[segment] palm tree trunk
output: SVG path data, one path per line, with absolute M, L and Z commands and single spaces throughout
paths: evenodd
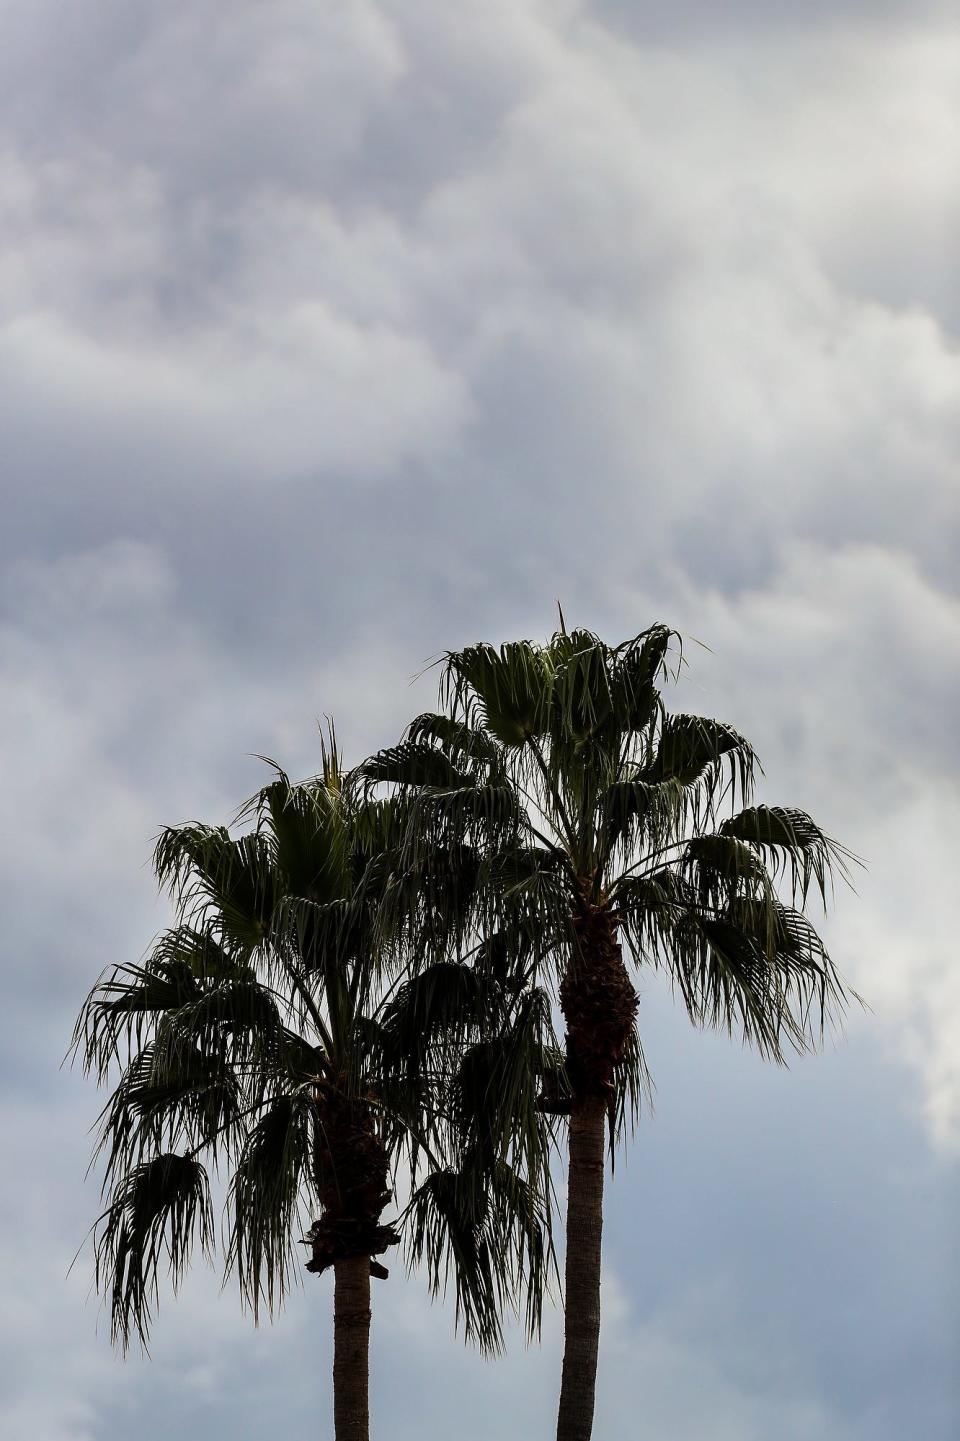
M 371 1315 L 370 1304 L 370 1257 L 364 1255 L 335 1261 L 334 1336 L 334 1413 L 336 1441 L 369 1441 L 369 1335 Z
M 604 1181 L 606 1101 L 599 1096 L 587 1096 L 575 1106 L 570 1117 L 565 1276 L 565 1345 L 556 1441 L 590 1441 L 593 1420 L 600 1323 L 600 1293 L 602 1206 Z

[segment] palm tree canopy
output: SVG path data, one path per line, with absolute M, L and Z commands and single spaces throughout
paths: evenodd
M 360 770 L 369 791 L 384 785 L 407 800 L 406 855 L 431 873 L 433 890 L 419 912 L 423 933 L 451 925 L 524 958 L 525 981 L 567 981 L 568 1057 L 572 1009 L 587 1004 L 592 1031 L 619 1008 L 621 1033 L 610 1054 L 618 1117 L 635 1105 L 645 1078 L 633 994 L 569 997 L 585 950 L 626 942 L 635 962 L 665 970 L 695 1023 L 735 1029 L 764 1053 L 782 1061 L 787 1046 L 801 1051 L 819 1041 L 824 1024 L 843 1010 L 847 994 L 817 931 L 803 913 L 812 891 L 826 904 L 835 873 L 846 876 L 853 857 L 801 810 L 755 804 L 753 792 L 759 766 L 750 743 L 733 727 L 708 717 L 668 712 L 661 696 L 680 637 L 659 623 L 615 647 L 586 631 L 558 632 L 546 643 L 479 644 L 446 654 L 441 685 L 442 713 L 419 716 L 400 744 L 372 757 Z M 457 914 L 444 910 L 444 894 L 460 886 Z
M 749 743 L 735 728 L 707 717 L 668 713 L 660 695 L 675 635 L 659 624 L 615 647 L 587 631 L 559 631 L 544 646 L 523 641 L 496 647 L 480 644 L 447 654 L 440 693 L 445 713 L 415 719 L 401 744 L 371 759 L 361 772 L 370 793 L 385 782 L 405 801 L 407 875 L 423 871 L 415 898 L 399 884 L 392 899 L 419 926 L 425 948 L 453 925 L 461 945 L 477 944 L 478 963 L 506 965 L 514 986 L 552 984 L 566 1025 L 561 1057 L 541 1056 L 541 1111 L 569 1115 L 564 1357 L 557 1432 L 559 1441 L 588 1441 L 592 1432 L 599 1339 L 603 1176 L 606 1126 L 612 1142 L 635 1116 L 647 1079 L 636 1023 L 638 996 L 623 956 L 666 971 L 695 1023 L 734 1029 L 776 1060 L 816 1043 L 828 1018 L 842 1010 L 846 994 L 820 937 L 802 912 L 813 886 L 825 904 L 834 869 L 844 874 L 851 858 L 803 812 L 754 804 L 755 756 Z
M 541 1203 L 541 1131 L 523 1123 L 524 1048 L 541 1041 L 546 1005 L 535 993 L 520 993 L 495 972 L 459 963 L 449 937 L 457 932 L 456 897 L 448 890 L 443 903 L 455 922 L 446 938 L 435 930 L 432 954 L 415 977 L 408 975 L 396 904 L 385 924 L 384 895 L 417 892 L 397 859 L 407 820 L 401 800 L 364 802 L 346 781 L 331 737 L 321 776 L 296 785 L 281 771 L 241 810 L 244 834 L 196 823 L 163 830 L 155 848 L 156 873 L 175 901 L 176 921 L 141 964 L 117 965 L 104 973 L 86 1000 L 75 1029 L 74 1052 L 102 1085 L 121 1070 L 101 1117 L 95 1162 L 103 1167 L 105 1208 L 94 1229 L 95 1283 L 109 1298 L 113 1336 L 126 1347 L 134 1333 L 145 1342 L 165 1267 L 176 1290 L 195 1246 L 210 1255 L 216 1242 L 210 1171 L 227 1181 L 223 1258 L 252 1310 L 274 1312 L 296 1274 L 295 1249 L 302 1235 L 314 1257 L 307 1269 L 322 1270 L 339 1256 L 379 1254 L 405 1236 L 408 1261 L 425 1263 L 433 1291 L 452 1283 L 464 1329 L 486 1349 L 500 1346 L 502 1312 L 522 1286 L 529 1324 L 535 1328 L 550 1250 Z M 380 1220 L 401 1164 L 410 1198 L 393 1224 Z M 493 1102 L 502 1089 L 511 1105 Z

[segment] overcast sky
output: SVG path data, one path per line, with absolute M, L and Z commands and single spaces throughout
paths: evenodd
M 97 1181 L 83 1179 L 98 1095 L 59 1064 L 80 999 L 105 963 L 138 958 L 167 916 L 148 871 L 152 836 L 164 822 L 224 819 L 264 776 L 254 753 L 272 754 L 297 776 L 318 766 L 317 717 L 332 712 L 350 762 L 386 742 L 434 698 L 434 677 L 409 681 L 442 648 L 550 633 L 558 595 L 568 618 L 616 641 L 660 620 L 701 641 L 673 703 L 731 720 L 752 738 L 766 769 L 763 799 L 803 806 L 870 864 L 854 893 L 840 892 L 826 933 L 838 965 L 870 1004 L 822 1054 L 779 1074 L 723 1038 L 694 1034 L 655 978 L 641 976 L 641 1022 L 658 1094 L 608 1192 L 598 1441 L 952 1441 L 960 1428 L 960 971 L 956 951 L 960 606 L 958 576 L 960 27 L 954 6 L 892 0 L 595 0 L 166 1 L 0 0 L 0 428 L 4 497 L 0 543 L 0 727 L 5 823 L 0 831 L 4 982 L 0 1432 L 11 1441 L 309 1438 L 330 1435 L 331 1284 L 311 1277 L 275 1326 L 257 1331 L 203 1269 L 162 1309 L 150 1361 L 114 1357 L 90 1286 L 89 1254 L 64 1275 L 97 1209 Z M 373 1404 L 376 1435 L 422 1440 L 551 1437 L 559 1372 L 559 1317 L 549 1314 L 542 1346 L 485 1364 L 454 1338 L 451 1313 L 397 1269 L 375 1293 Z

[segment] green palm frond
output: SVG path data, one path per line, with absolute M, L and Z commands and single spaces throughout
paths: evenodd
M 158 1033 L 167 1036 L 169 1045 L 175 1046 L 179 1040 L 197 1043 L 207 1054 L 215 1054 L 222 1045 L 238 1064 L 253 1062 L 273 1065 L 283 1029 L 281 1011 L 274 993 L 251 974 L 224 979 L 207 989 L 204 994 L 165 1015 L 158 1025 Z
M 414 1192 L 409 1203 L 406 1233 L 408 1264 L 424 1264 L 433 1294 L 444 1294 L 453 1280 L 457 1321 L 462 1321 L 466 1336 L 475 1340 L 483 1351 L 497 1353 L 503 1350 L 502 1317 L 505 1311 L 524 1312 L 529 1335 L 538 1334 L 552 1256 L 543 1207 L 535 1191 L 508 1164 L 500 1163 L 491 1171 L 467 1154 L 462 1165 L 433 1171 Z
M 613 649 L 614 669 L 612 688 L 618 713 L 626 730 L 636 732 L 643 730 L 656 715 L 657 685 L 669 676 L 668 657 L 671 643 L 675 642 L 682 654 L 682 642 L 679 634 L 663 624 L 657 623 Z
M 446 654 L 441 691 L 455 715 L 460 712 L 470 729 L 484 729 L 496 740 L 508 747 L 522 745 L 531 736 L 543 734 L 546 728 L 552 685 L 550 660 L 540 648 L 526 641 L 504 644 L 498 650 L 484 643 Z
M 484 1232 L 488 1195 L 472 1181 L 451 1168 L 433 1171 L 411 1197 L 406 1228 L 408 1265 L 425 1264 L 432 1293 L 444 1295 L 452 1272 L 455 1284 L 457 1322 L 463 1321 L 467 1335 L 476 1338 L 483 1349 L 495 1352 L 502 1349 L 502 1330 L 499 1314 L 494 1256 Z
M 555 746 L 569 738 L 578 744 L 601 732 L 615 712 L 615 696 L 612 683 L 609 649 L 597 637 L 586 631 L 575 631 L 568 635 L 555 635 L 546 650 L 552 672 L 548 713 L 550 738 Z
M 297 1240 L 307 1224 L 306 1202 L 310 1199 L 311 1111 L 309 1090 L 305 1089 L 276 1098 L 248 1135 L 233 1174 L 228 1205 L 230 1218 L 226 1266 L 237 1273 L 243 1298 L 258 1319 L 264 1302 L 271 1316 L 289 1288 Z
M 88 995 L 81 1010 L 72 1039 L 71 1052 L 80 1055 L 85 1073 L 94 1072 L 102 1085 L 112 1062 L 120 1062 L 122 1046 L 129 1051 L 142 1049 L 146 1037 L 164 1015 L 201 1001 L 214 984 L 254 978 L 246 956 L 227 951 L 209 931 L 200 931 L 186 924 L 163 932 L 144 965 L 119 965 L 106 969 Z
M 541 1077 L 548 1063 L 546 1057 L 556 1051 L 548 998 L 542 990 L 528 989 L 516 1000 L 509 1017 L 496 1031 L 468 1047 L 463 1053 L 449 1087 L 451 1114 L 462 1144 L 469 1144 L 487 1156 L 490 1167 L 516 1153 L 522 1154 L 532 1176 L 545 1164 L 550 1142 L 538 1105 Z
M 231 944 L 255 947 L 262 941 L 280 892 L 269 839 L 258 830 L 233 840 L 226 828 L 194 824 L 164 829 L 155 846 L 154 863 L 159 882 L 169 888 L 180 910 L 203 928 L 213 919 Z
M 670 974 L 694 1023 L 735 1031 L 766 1056 L 782 1062 L 784 1042 L 800 1053 L 820 1041 L 828 1018 L 842 1014 L 849 998 L 818 934 L 802 914 L 775 901 L 740 900 L 718 915 L 688 910 L 665 935 L 665 950 Z
M 747 801 L 752 793 L 757 762 L 750 743 L 731 726 L 707 717 L 681 714 L 664 716 L 652 757 L 640 774 L 640 779 L 659 784 L 671 779 L 688 788 L 702 783 L 708 795 L 713 796 L 725 779 L 733 799 L 738 794 Z
M 340 791 L 331 791 L 323 784 L 292 784 L 279 767 L 277 779 L 255 798 L 257 812 L 263 832 L 271 839 L 275 867 L 282 877 L 285 892 L 308 898 L 321 905 L 341 898 L 350 886 L 350 839 Z
M 788 873 L 792 893 L 805 901 L 813 880 L 825 904 L 835 868 L 843 879 L 849 879 L 851 866 L 860 863 L 852 853 L 825 834 L 807 813 L 793 808 L 752 806 L 723 821 L 718 828 L 720 834 L 741 840 L 761 852 L 777 880 L 781 874 Z
M 421 1070 L 425 1058 L 438 1043 L 460 1045 L 465 1037 L 483 1027 L 491 1011 L 491 989 L 481 972 L 469 965 L 443 960 L 413 974 L 400 987 L 393 998 L 380 1012 L 381 1042 L 384 1049 L 384 1060 L 390 1070 Z
M 212 1204 L 205 1170 L 195 1159 L 177 1154 L 161 1154 L 136 1166 L 118 1185 L 108 1208 L 99 1219 L 94 1230 L 95 1285 L 109 1296 L 112 1338 L 127 1349 L 134 1331 L 145 1345 L 151 1316 L 157 1304 L 159 1272 L 165 1261 L 175 1292 L 179 1287 L 197 1239 L 205 1255 L 211 1255 L 214 1236 Z
M 353 886 L 373 905 L 377 905 L 396 866 L 395 858 L 401 850 L 409 828 L 409 803 L 403 794 L 395 794 L 386 798 L 373 798 L 358 768 L 345 779 L 345 790 L 352 801 L 358 795 L 362 802 L 350 805 L 349 822 Z
M 414 719 L 407 728 L 407 738 L 412 744 L 425 743 L 432 746 L 437 746 L 460 766 L 470 770 L 476 770 L 481 767 L 500 769 L 500 752 L 498 746 L 483 730 L 469 725 L 448 715 L 433 713 L 424 713 Z
M 610 1155 L 613 1164 L 617 1144 L 627 1135 L 633 1132 L 644 1107 L 652 1108 L 654 1087 L 638 1030 L 634 1027 L 625 1049 L 614 1068 L 612 1101 L 609 1113 Z
M 489 932 L 472 953 L 471 964 L 484 981 L 490 981 L 504 994 L 515 998 L 527 987 L 538 950 L 537 941 L 541 938 L 532 936 L 519 927 L 506 927 Z
M 690 838 L 676 862 L 681 871 L 689 876 L 703 905 L 721 904 L 728 895 L 758 891 L 765 897 L 773 897 L 771 881 L 760 857 L 750 846 L 727 834 L 707 834 Z
M 154 1039 L 129 1062 L 104 1112 L 94 1158 L 104 1157 L 105 1191 L 115 1184 L 118 1178 L 159 1152 L 185 1145 L 195 1151 L 209 1144 L 214 1158 L 228 1140 L 227 1133 L 236 1124 L 242 1111 L 242 1090 L 234 1069 L 222 1057 L 179 1042 L 174 1050 Z
M 633 778 L 617 780 L 600 791 L 597 802 L 597 863 L 606 868 L 615 857 L 627 860 L 645 840 L 653 846 L 670 845 L 680 834 L 688 816 L 686 791 L 682 782 L 673 777 L 658 782 Z
M 473 787 L 477 784 L 475 775 L 460 768 L 445 751 L 418 739 L 411 739 L 380 751 L 357 767 L 357 775 L 368 785 L 383 783 L 440 789 L 455 789 L 462 786 Z
M 189 970 L 165 966 L 155 971 L 136 966 L 114 966 L 101 977 L 85 1001 L 74 1030 L 70 1053 L 80 1056 L 84 1074 L 95 1073 L 98 1083 L 104 1084 L 112 1063 L 122 1063 L 121 1047 L 142 1050 L 146 1035 L 155 1025 L 158 1014 L 196 999 L 200 992 L 195 978 Z

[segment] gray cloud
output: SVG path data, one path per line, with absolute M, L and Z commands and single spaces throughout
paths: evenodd
M 614 637 L 663 618 L 695 637 L 677 703 L 726 716 L 754 738 L 767 768 L 766 796 L 805 805 L 872 864 L 827 926 L 833 952 L 874 1009 L 854 1017 L 840 1049 L 779 1077 L 722 1042 L 692 1035 L 653 982 L 644 982 L 644 1030 L 659 1084 L 658 1107 L 611 1192 L 601 1429 L 610 1437 L 637 1435 L 637 1391 L 651 1435 L 898 1441 L 908 1431 L 946 1441 L 960 1412 L 947 1343 L 960 1326 L 960 1300 L 948 1273 L 960 1115 L 960 1002 L 947 908 L 956 820 L 958 309 L 951 267 L 958 221 L 952 21 L 940 6 L 818 7 L 497 3 L 464 15 L 429 0 L 323 7 L 177 4 L 153 15 L 104 0 L 77 17 L 43 1 L 7 6 L 0 72 L 0 411 L 7 490 L 0 547 L 0 732 L 10 824 L 0 837 L 5 932 L 4 1079 L 7 1135 L 0 1408 L 6 1435 L 81 1441 L 176 1428 L 251 1438 L 280 1406 L 287 1434 L 313 1433 L 328 1402 L 329 1294 L 313 1286 L 274 1330 L 256 1334 L 203 1274 L 163 1316 L 152 1363 L 115 1361 L 84 1302 L 86 1271 L 61 1280 L 97 1201 L 82 1177 L 95 1097 L 58 1065 L 79 999 L 103 963 L 138 956 L 167 915 L 148 874 L 150 838 L 169 819 L 226 817 L 263 775 L 251 752 L 274 754 L 298 775 L 316 766 L 315 716 L 334 711 L 351 758 L 395 737 L 410 714 L 432 703 L 435 675 L 408 678 L 444 646 L 551 629 L 554 606 Z M 554 1317 L 542 1348 L 485 1367 L 450 1338 L 450 1318 L 396 1277 L 378 1298 L 376 1373 L 381 1425 L 396 1435 L 501 1434 L 500 1398 L 524 1435 L 550 1434 L 559 1341 Z

